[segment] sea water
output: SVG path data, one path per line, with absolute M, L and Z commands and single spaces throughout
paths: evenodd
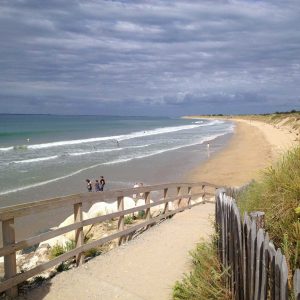
M 210 148 L 212 152 L 223 146 L 217 140 L 231 134 L 234 128 L 232 122 L 222 120 L 157 118 L 143 117 L 97 116 L 19 115 L 0 115 L 0 200 L 21 198 L 16 202 L 28 201 L 32 198 L 40 198 L 71 193 L 85 192 L 84 182 L 86 178 L 94 179 L 103 174 L 107 179 L 107 188 L 116 188 L 131 187 L 136 182 L 143 180 L 145 184 L 159 182 L 167 182 L 179 178 L 181 173 L 193 163 L 191 157 L 196 153 L 202 157 L 206 157 L 207 143 L 218 145 Z M 7 201 L 0 201 L 0 206 L 7 205 Z

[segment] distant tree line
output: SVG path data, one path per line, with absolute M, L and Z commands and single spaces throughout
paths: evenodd
M 270 113 L 272 114 L 268 113 L 264 114 L 259 114 L 265 116 L 273 114 L 278 114 L 276 115 L 285 114 L 299 114 L 300 112 L 300 111 L 294 109 L 290 111 L 280 112 L 276 111 L 275 113 Z

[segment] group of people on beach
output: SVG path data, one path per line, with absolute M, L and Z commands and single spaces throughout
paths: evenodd
M 104 190 L 105 182 L 106 184 L 104 177 L 102 176 L 101 175 L 100 180 L 96 179 L 94 183 L 93 185 L 91 181 L 90 179 L 86 179 L 86 184 L 88 192 L 92 192 L 93 190 L 93 186 L 94 184 L 94 190 L 97 192 L 102 191 Z

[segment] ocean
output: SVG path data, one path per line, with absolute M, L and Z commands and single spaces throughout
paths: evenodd
M 235 128 L 231 121 L 199 119 L 200 120 L 143 117 L 101 116 L 68 116 L 46 115 L 0 115 L 0 206 L 4 206 L 58 196 L 85 192 L 85 179 L 89 177 L 93 181 L 103 175 L 106 179 L 106 189 L 113 189 L 131 187 L 137 182 L 148 184 L 178 180 L 182 179 L 184 174 L 197 163 L 207 159 L 207 143 L 210 143 L 211 155 L 223 148 Z

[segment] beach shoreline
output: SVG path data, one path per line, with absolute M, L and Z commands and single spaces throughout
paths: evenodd
M 185 176 L 186 181 L 207 181 L 218 185 L 233 186 L 240 186 L 245 184 L 254 179 L 258 179 L 262 171 L 276 162 L 284 152 L 297 145 L 295 134 L 291 134 L 288 130 L 283 130 L 266 123 L 258 121 L 249 121 L 236 118 L 230 118 L 236 125 L 234 134 L 226 147 L 225 147 L 216 155 L 211 156 L 206 162 L 197 166 Z M 214 144 L 210 144 L 211 149 Z M 225 119 L 223 118 L 214 118 L 217 119 Z
M 167 165 L 165 172 L 177 173 L 178 177 L 178 182 L 195 182 L 204 181 L 216 184 L 222 186 L 239 186 L 259 177 L 260 171 L 274 163 L 281 153 L 288 149 L 293 143 L 293 137 L 267 124 L 249 124 L 245 121 L 233 120 L 236 124 L 234 132 L 230 138 L 218 139 L 210 142 L 210 150 L 211 154 L 209 158 L 201 158 L 195 159 L 202 150 L 195 147 L 189 153 L 195 164 L 189 169 L 178 169 L 178 166 L 171 164 Z M 25 217 L 17 220 L 16 226 L 21 229 L 17 237 L 18 241 L 19 239 L 30 236 L 38 227 L 42 232 L 48 228 L 56 226 L 72 213 L 72 207 L 65 210 L 53 211 L 40 215 L 37 220 Z M 42 191 L 35 196 L 41 200 L 45 198 Z M 161 178 L 158 170 L 154 170 L 154 177 Z M 166 183 L 165 181 L 157 180 L 147 184 Z M 205 144 L 200 147 L 207 147 Z M 148 162 L 151 163 L 151 158 Z

